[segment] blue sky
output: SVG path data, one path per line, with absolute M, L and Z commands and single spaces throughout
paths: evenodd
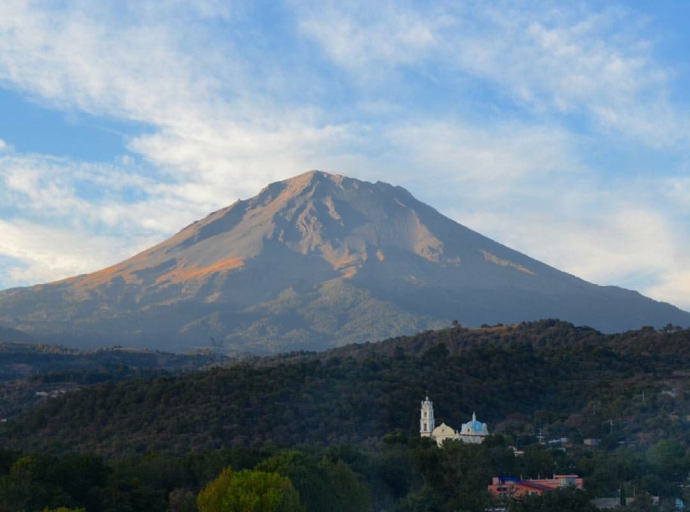
M 101 269 L 151 245 L 210 212 L 258 192 L 267 183 L 315 169 L 398 184 L 460 223 L 558 268 L 599 284 L 615 284 L 690 309 L 690 72 L 689 2 L 666 0 L 568 2 L 546 1 L 293 1 L 173 0 L 34 2 L 24 0 L 4 0 L 0 5 L 0 288 L 28 285 Z

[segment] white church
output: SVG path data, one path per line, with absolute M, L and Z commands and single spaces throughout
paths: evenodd
M 489 434 L 487 425 L 478 421 L 474 412 L 470 422 L 463 424 L 460 431 L 455 430 L 444 423 L 437 427 L 435 425 L 433 404 L 427 395 L 425 400 L 421 402 L 420 433 L 421 437 L 429 437 L 435 440 L 440 448 L 447 439 L 458 440 L 468 443 L 482 443 Z

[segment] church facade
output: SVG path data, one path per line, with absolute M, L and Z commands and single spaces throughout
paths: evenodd
M 470 422 L 462 424 L 460 431 L 455 430 L 444 423 L 436 427 L 433 407 L 433 403 L 428 396 L 421 403 L 420 426 L 420 435 L 423 437 L 429 437 L 435 440 L 439 447 L 447 440 L 458 440 L 468 443 L 482 443 L 489 434 L 487 425 L 478 421 L 474 412 Z

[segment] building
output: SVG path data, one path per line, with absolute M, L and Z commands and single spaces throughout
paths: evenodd
M 555 475 L 550 479 L 529 479 L 525 480 L 514 478 L 498 477 L 494 477 L 491 485 L 488 486 L 488 490 L 494 497 L 501 498 L 518 498 L 528 495 L 541 495 L 545 492 L 571 487 L 578 489 L 583 489 L 583 479 L 575 475 Z
M 435 430 L 435 423 L 433 406 L 433 402 L 431 402 L 427 396 L 425 400 L 421 404 L 420 427 L 420 435 L 423 437 L 431 437 L 432 432 Z
M 487 424 L 477 421 L 476 414 L 473 413 L 471 421 L 462 425 L 460 432 L 443 423 L 436 428 L 433 406 L 433 402 L 431 402 L 428 396 L 421 402 L 420 423 L 420 435 L 423 437 L 432 437 L 440 447 L 447 440 L 458 440 L 468 443 L 482 443 L 489 434 Z

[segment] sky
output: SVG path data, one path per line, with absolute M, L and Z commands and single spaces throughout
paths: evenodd
M 553 266 L 598 284 L 622 286 L 690 310 L 690 37 L 690 2 L 659 0 L 568 2 L 552 1 L 336 0 L 101 0 L 1 0 L 0 5 L 0 289 L 46 282 L 101 269 L 151 246 L 211 212 L 256 194 L 267 184 L 314 169 L 403 186 L 420 199 L 469 228 Z

